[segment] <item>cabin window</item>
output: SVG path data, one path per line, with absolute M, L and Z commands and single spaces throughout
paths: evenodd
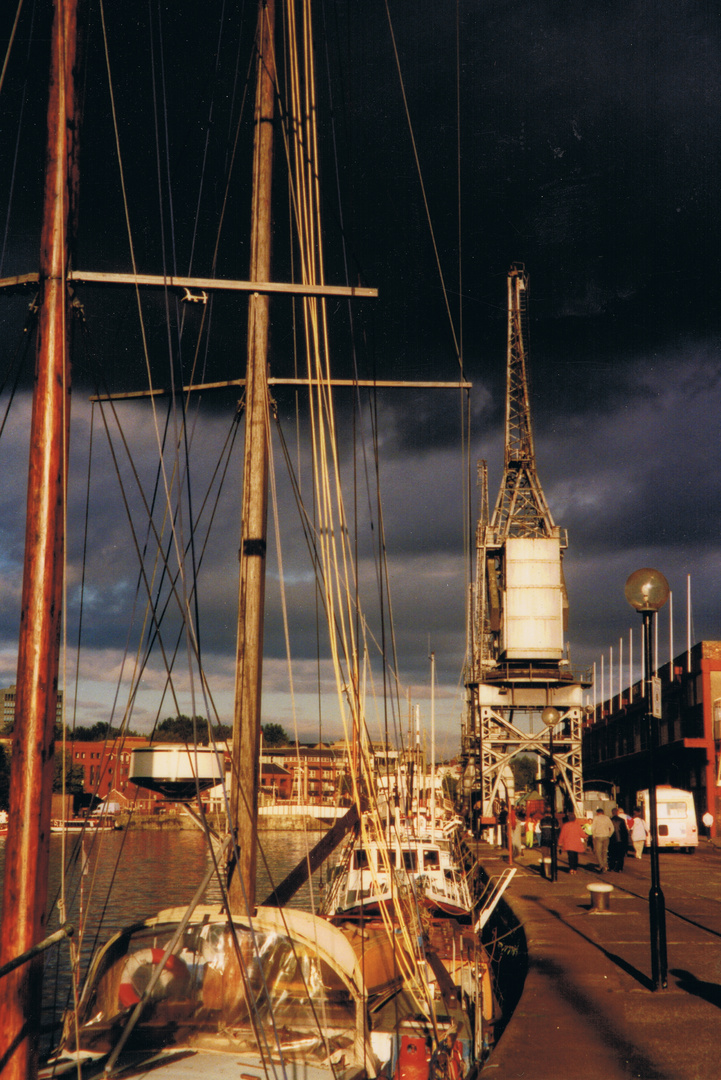
M 428 849 L 423 852 L 424 869 L 440 869 L 440 855 L 438 850 L 434 849 Z
M 368 854 L 366 850 L 362 848 L 357 848 L 354 854 L 354 865 L 356 869 L 363 869 L 368 868 Z
M 405 870 L 411 872 L 417 872 L 417 851 L 405 850 L 402 852 L 403 860 L 403 865 Z
M 395 851 L 386 851 L 378 850 L 377 855 L 377 869 L 382 872 L 389 866 L 392 870 L 396 865 L 396 855 Z

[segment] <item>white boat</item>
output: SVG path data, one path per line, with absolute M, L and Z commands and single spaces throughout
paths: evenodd
M 323 903 L 323 912 L 332 919 L 366 919 L 380 914 L 382 909 L 393 907 L 397 895 L 408 895 L 425 912 L 436 917 L 451 916 L 466 922 L 472 921 L 474 903 L 460 845 L 463 823 L 439 788 L 435 771 L 434 754 L 430 774 L 426 775 L 417 743 L 416 750 L 401 755 L 395 775 L 378 778 L 372 809 L 364 815 L 344 845 Z
M 81 835 L 79 834 L 90 834 L 99 829 L 113 829 L 115 826 L 113 820 L 108 818 L 91 818 L 67 819 L 51 819 L 50 832 L 56 834 L 60 833 Z
M 210 294 L 249 293 L 247 369 L 244 382 L 246 431 L 241 522 L 237 673 L 227 834 L 219 837 L 206 827 L 212 866 L 185 908 L 162 911 L 115 934 L 95 955 L 78 1001 L 66 1014 L 62 1040 L 41 1075 L 136 1076 L 264 1079 L 283 1074 L 317 1080 L 423 1077 L 456 1080 L 476 1074 L 488 1040 L 493 1011 L 487 959 L 478 938 L 468 927 L 444 933 L 451 923 L 424 925 L 421 907 L 400 897 L 382 907 L 379 923 L 368 927 L 278 906 L 278 889 L 275 905 L 255 902 L 257 799 L 269 460 L 268 297 L 276 293 L 301 297 L 309 371 L 303 382 L 309 392 L 317 483 L 315 558 L 332 645 L 342 711 L 356 732 L 365 724 L 354 633 L 358 595 L 350 572 L 341 572 L 349 550 L 338 465 L 328 363 L 326 298 L 373 296 L 371 288 L 326 285 L 319 213 L 313 29 L 307 5 L 286 0 L 283 10 L 289 37 L 283 65 L 276 64 L 274 0 L 261 0 L 257 25 L 250 275 L 246 281 L 191 276 L 79 272 L 71 263 L 69 238 L 74 217 L 75 142 L 80 127 L 75 85 L 76 0 L 55 0 L 41 271 L 0 283 L 10 289 L 38 282 L 38 356 L 33 410 L 22 628 L 18 661 L 16 726 L 0 958 L 0 1054 L 5 1078 L 36 1075 L 40 953 L 51 941 L 45 937 L 51 750 L 56 713 L 63 572 L 66 441 L 70 407 L 67 321 L 74 289 L 82 282 L 181 292 L 185 301 L 204 309 Z M 291 199 L 301 252 L 293 282 L 272 282 L 270 272 L 272 134 L 277 94 L 283 99 L 282 125 L 291 178 Z M 159 750 L 136 760 L 134 779 L 181 799 L 198 798 L 222 774 L 216 754 Z M 197 581 L 185 581 L 196 556 L 192 546 L 173 537 L 177 568 L 165 562 L 161 576 L 182 616 L 182 634 L 204 694 L 209 693 L 193 606 Z M 429 858 L 427 895 L 441 911 L 452 893 L 459 913 L 466 907 L 442 843 L 420 837 L 413 852 Z M 179 515 L 175 486 L 165 477 L 165 520 L 175 523 Z M 323 842 L 338 841 L 358 815 L 356 803 Z M 150 638 L 160 633 L 159 604 L 148 587 Z M 203 903 L 212 875 L 222 889 L 222 904 Z M 280 66 L 290 92 L 280 94 Z
M 360 834 L 349 841 L 341 855 L 324 902 L 323 911 L 333 919 L 364 918 L 380 914 L 381 908 L 389 906 L 397 894 L 411 893 L 420 905 L 434 915 L 447 915 L 470 922 L 474 906 L 466 874 L 452 835 L 443 837 L 441 831 L 422 830 L 415 821 L 401 822 L 399 828 L 382 825 L 378 830 L 375 817 L 365 820 Z
M 277 802 L 270 804 L 260 805 L 258 811 L 260 818 L 284 820 L 296 820 L 303 821 L 314 820 L 324 824 L 342 819 L 347 813 L 347 807 L 329 803 L 294 803 L 290 801 L 286 803 Z

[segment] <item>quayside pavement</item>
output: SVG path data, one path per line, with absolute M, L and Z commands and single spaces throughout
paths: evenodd
M 704 841 L 694 855 L 663 851 L 660 858 L 660 877 L 667 908 L 668 988 L 652 992 L 648 904 L 650 866 L 647 853 L 639 860 L 628 858 L 623 872 L 599 874 L 592 855 L 581 855 L 578 873 L 570 876 L 564 855 L 559 857 L 558 878 L 554 883 L 540 875 L 538 849 L 523 853 L 513 863 L 519 869 L 504 896 L 525 929 L 530 962 L 520 1001 L 481 1075 L 490 1080 L 721 1080 L 721 850 Z M 479 842 L 476 855 L 490 878 L 508 866 L 508 853 Z M 608 912 L 593 911 L 587 885 L 601 882 L 613 885 Z

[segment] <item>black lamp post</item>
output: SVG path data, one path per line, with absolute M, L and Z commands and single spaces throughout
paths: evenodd
M 665 901 L 660 884 L 655 759 L 658 742 L 658 715 L 660 711 L 660 700 L 654 708 L 652 679 L 655 624 L 655 613 L 667 602 L 669 595 L 669 585 L 663 574 L 653 569 L 643 568 L 630 575 L 625 586 L 625 596 L 631 606 L 642 614 L 644 630 L 645 650 L 645 703 L 648 744 L 648 776 L 650 815 L 650 842 L 651 888 L 649 894 L 649 911 L 652 975 L 652 989 L 667 988 L 667 961 Z
M 554 753 L 553 732 L 561 717 L 559 712 L 555 707 L 549 706 L 542 711 L 541 717 L 543 722 L 549 729 L 549 795 L 551 806 L 552 825 L 551 834 L 551 881 L 555 882 L 557 878 L 557 832 L 556 809 L 556 792 L 554 768 Z

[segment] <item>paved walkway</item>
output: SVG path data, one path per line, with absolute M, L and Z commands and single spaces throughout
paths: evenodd
M 525 853 L 514 863 L 519 869 L 505 897 L 525 928 L 529 954 L 529 969 L 518 1006 L 483 1072 L 491 1080 L 622 1080 L 721 1080 L 721 853 L 707 845 L 692 856 L 664 852 L 661 857 L 661 885 L 666 898 L 669 976 L 667 989 L 651 992 L 648 908 L 649 859 L 628 859 L 623 873 L 599 875 L 591 857 L 582 856 L 578 875 L 571 876 L 561 856 L 557 882 L 546 881 L 539 873 L 539 851 Z M 592 912 L 587 885 L 601 881 L 614 885 L 608 913 Z M 490 876 L 508 865 L 508 855 L 479 843 L 479 859 Z

